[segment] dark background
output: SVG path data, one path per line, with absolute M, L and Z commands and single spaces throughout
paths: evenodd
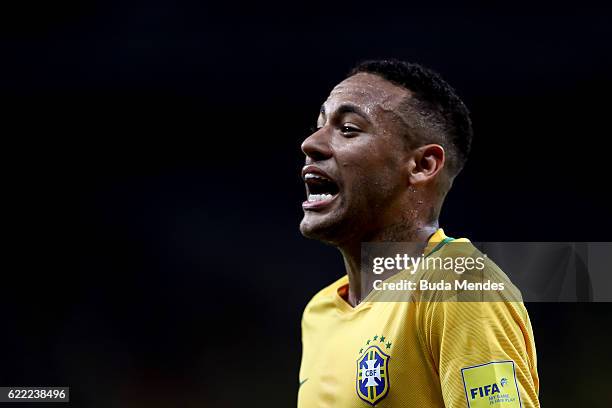
M 295 405 L 300 354 L 300 315 L 310 296 L 343 273 L 341 258 L 332 248 L 301 238 L 298 229 L 304 192 L 298 174 L 304 159 L 298 147 L 314 124 L 319 106 L 354 63 L 366 58 L 393 57 L 422 63 L 440 72 L 458 91 L 472 111 L 476 135 L 472 157 L 448 199 L 441 221 L 448 234 L 483 241 L 610 241 L 609 150 L 612 81 L 611 10 L 585 1 L 568 6 L 529 2 L 493 7 L 484 2 L 421 5 L 345 2 L 337 6 L 321 3 L 266 5 L 258 3 L 110 0 L 106 1 L 26 3 L 4 8 L 0 14 L 3 194 L 2 336 L 0 342 L 0 385 L 69 385 L 74 407 L 286 407 Z M 538 350 L 542 405 L 547 407 L 610 406 L 610 304 L 529 304 Z

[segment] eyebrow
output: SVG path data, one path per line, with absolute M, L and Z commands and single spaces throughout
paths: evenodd
M 340 105 L 336 111 L 336 114 L 340 115 L 348 113 L 353 113 L 361 117 L 370 124 L 371 122 L 366 113 L 356 105 L 346 103 L 341 105 Z M 326 113 L 324 105 L 321 105 L 320 112 L 321 114 L 326 116 Z

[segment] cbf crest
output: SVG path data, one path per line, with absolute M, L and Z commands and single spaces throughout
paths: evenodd
M 374 336 L 374 338 L 368 340 L 365 347 L 360 350 L 360 356 L 357 360 L 356 385 L 357 395 L 364 401 L 373 406 L 386 397 L 390 387 L 389 376 L 389 364 L 390 356 L 383 351 L 391 348 L 392 343 L 383 336 Z

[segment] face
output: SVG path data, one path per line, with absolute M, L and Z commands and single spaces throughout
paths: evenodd
M 302 147 L 306 160 L 302 173 L 306 186 L 307 199 L 303 203 L 304 217 L 299 227 L 303 235 L 337 245 L 352 241 L 361 242 L 389 223 L 399 205 L 399 201 L 408 185 L 406 173 L 402 168 L 407 152 L 404 126 L 401 122 L 398 107 L 401 101 L 410 96 L 409 91 L 372 74 L 360 73 L 346 79 L 335 87 L 323 105 L 317 123 L 317 130 L 303 142 Z

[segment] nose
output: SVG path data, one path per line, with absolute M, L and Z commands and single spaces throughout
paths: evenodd
M 314 161 L 326 160 L 332 156 L 332 151 L 329 144 L 329 137 L 328 132 L 325 127 L 319 129 L 306 138 L 302 144 L 301 149 L 306 156 Z

